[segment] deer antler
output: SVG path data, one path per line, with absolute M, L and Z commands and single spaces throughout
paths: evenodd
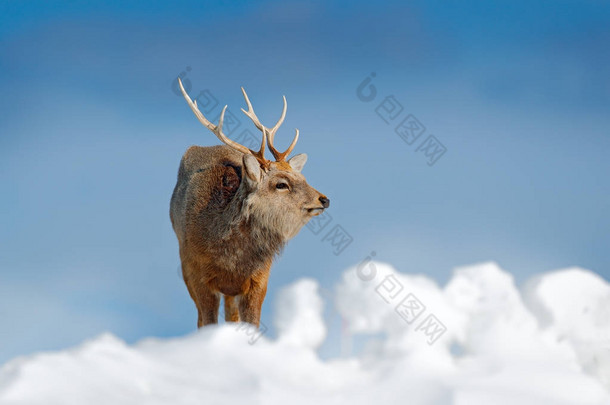
M 224 107 L 219 118 L 219 123 L 216 125 L 212 124 L 198 109 L 196 101 L 194 101 L 189 97 L 184 88 L 179 77 L 178 79 L 179 85 L 183 95 L 189 106 L 201 123 L 210 130 L 225 144 L 245 154 L 252 154 L 259 162 L 263 167 L 267 167 L 269 163 L 269 160 L 265 159 L 264 154 L 266 139 L 266 133 L 263 126 L 262 135 L 262 142 L 259 151 L 254 151 L 230 139 L 222 132 L 222 128 L 224 120 L 224 116 L 227 106 Z M 256 119 L 255 124 L 260 130 L 262 126 L 256 117 L 246 96 L 249 109 L 249 114 L 244 111 L 253 121 Z
M 284 161 L 287 155 L 291 153 L 295 146 L 299 136 L 299 132 L 297 128 L 296 134 L 291 144 L 285 152 L 279 152 L 273 145 L 275 135 L 277 131 L 282 124 L 285 118 L 287 107 L 287 102 L 285 96 L 283 96 L 283 110 L 281 116 L 273 128 L 270 129 L 263 126 L 260 122 L 253 110 L 252 106 L 246 92 L 243 87 L 241 89 L 248 107 L 248 111 L 242 110 L 253 121 L 255 125 L 263 134 L 264 139 L 267 132 L 267 143 L 269 148 L 277 162 Z

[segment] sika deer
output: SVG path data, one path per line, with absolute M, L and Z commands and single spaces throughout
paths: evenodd
M 205 147 L 191 146 L 181 159 L 177 182 L 171 199 L 170 216 L 178 241 L 184 281 L 198 311 L 198 327 L 217 322 L 220 299 L 224 295 L 225 321 L 245 321 L 258 326 L 272 261 L 288 240 L 295 236 L 307 221 L 329 207 L 329 199 L 310 186 L 301 172 L 308 158 L 304 153 L 286 160 L 298 140 L 299 130 L 286 151 L 280 152 L 274 148 L 274 138 L 285 117 L 287 106 L 285 96 L 282 114 L 275 126 L 270 129 L 262 125 L 255 113 L 244 89 L 241 88 L 249 111 L 242 110 L 262 133 L 260 150 L 254 151 L 228 138 L 222 130 L 226 105 L 222 111 L 218 125 L 212 124 L 199 110 L 196 103 L 192 101 L 179 80 L 182 94 L 200 122 L 214 133 L 225 145 Z M 266 143 L 276 161 L 267 160 L 264 156 Z

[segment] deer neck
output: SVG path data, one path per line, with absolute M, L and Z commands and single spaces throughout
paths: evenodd
M 268 262 L 281 251 L 286 242 L 285 237 L 279 232 L 266 224 L 249 205 L 248 198 L 250 193 L 243 181 L 231 202 L 227 206 L 224 213 L 226 228 L 221 237 L 235 247 L 228 253 L 232 256 L 231 260 L 238 267 L 251 267 L 251 270 Z

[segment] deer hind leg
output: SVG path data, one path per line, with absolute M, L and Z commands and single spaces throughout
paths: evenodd
M 224 295 L 224 302 L 225 322 L 239 322 L 239 315 L 238 308 L 235 302 L 237 298 L 233 296 Z
M 183 264 L 183 275 L 188 291 L 196 306 L 198 311 L 198 316 L 197 327 L 200 328 L 203 326 L 210 324 L 214 324 L 218 322 L 218 315 L 220 300 L 220 294 L 212 290 L 202 281 L 197 277 L 193 277 L 189 270 L 191 269 Z
M 216 324 L 218 321 L 218 316 L 220 300 L 220 294 L 211 290 L 205 286 L 196 291 L 197 297 L 196 303 L 198 310 L 198 328 L 210 324 Z
M 250 287 L 246 293 L 240 297 L 239 304 L 239 317 L 242 322 L 247 322 L 257 326 L 259 326 L 262 306 L 266 293 L 269 273 L 269 267 L 264 272 L 260 273 L 257 277 L 253 277 L 250 283 Z

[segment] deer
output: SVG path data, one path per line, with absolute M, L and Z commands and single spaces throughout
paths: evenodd
M 307 160 L 307 154 L 298 154 L 288 159 L 299 138 L 298 128 L 292 142 L 283 153 L 274 148 L 275 135 L 285 118 L 287 107 L 286 97 L 283 95 L 283 108 L 280 118 L 272 128 L 265 127 L 257 117 L 245 89 L 241 88 L 248 110 L 241 109 L 263 135 L 259 150 L 255 151 L 227 137 L 222 131 L 226 106 L 222 110 L 216 126 L 200 112 L 196 102 L 191 99 L 178 78 L 182 95 L 201 124 L 213 132 L 224 145 L 206 146 L 192 146 L 187 149 L 180 162 L 176 184 L 170 201 L 170 219 L 178 241 L 183 279 L 198 312 L 197 328 L 218 323 L 220 300 L 224 299 L 225 322 L 245 322 L 259 328 L 262 305 L 265 298 L 272 262 L 280 253 L 285 245 L 311 218 L 321 214 L 330 204 L 329 198 L 309 185 L 301 172 Z M 274 162 L 265 158 L 265 145 L 274 156 Z

